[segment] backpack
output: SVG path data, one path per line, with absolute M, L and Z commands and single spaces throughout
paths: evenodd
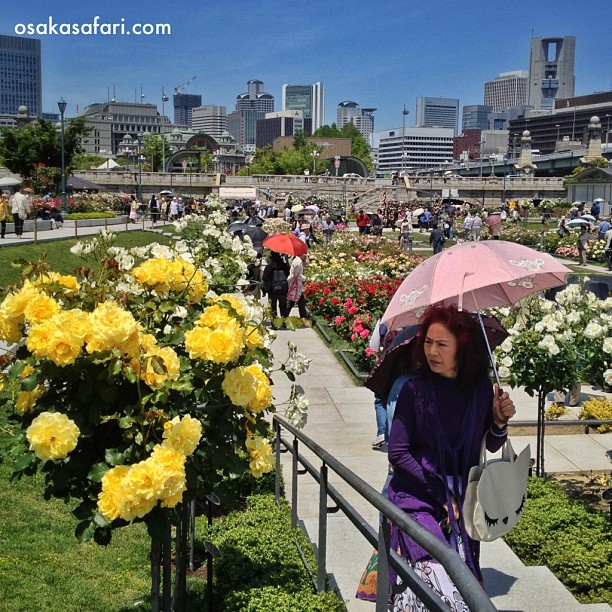
M 284 269 L 277 268 L 273 270 L 272 281 L 270 286 L 272 294 L 278 295 L 282 295 L 287 293 L 289 288 L 288 283 L 288 277 Z

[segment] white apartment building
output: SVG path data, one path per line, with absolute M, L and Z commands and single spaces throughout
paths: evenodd
M 204 105 L 192 109 L 192 129 L 197 132 L 203 132 L 215 138 L 219 138 L 228 128 L 227 107 L 215 105 Z
M 493 112 L 498 112 L 516 106 L 524 105 L 527 103 L 528 85 L 528 80 L 529 74 L 527 70 L 515 70 L 501 73 L 494 79 L 490 81 L 486 81 L 484 85 L 484 104 L 493 107 Z

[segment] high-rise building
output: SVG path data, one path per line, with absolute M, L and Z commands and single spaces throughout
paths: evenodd
M 462 133 L 466 130 L 486 130 L 489 126 L 489 118 L 493 110 L 492 106 L 482 105 L 467 105 L 463 107 L 462 118 Z
M 264 83 L 259 80 L 251 80 L 247 82 L 247 92 L 242 93 L 237 96 L 235 111 L 228 115 L 228 130 L 236 140 L 237 145 L 243 148 L 247 151 L 254 151 L 256 139 L 256 123 L 258 119 L 264 119 L 266 113 L 274 111 L 274 97 L 263 90 Z
M 202 96 L 195 94 L 174 93 L 173 97 L 174 115 L 174 123 L 177 125 L 186 126 L 191 129 L 192 127 L 192 109 L 202 105 Z
M 442 168 L 453 160 L 453 139 L 455 131 L 451 128 L 411 127 L 406 127 L 403 134 L 402 127 L 378 132 L 375 136 L 378 143 L 378 158 L 377 173 L 386 173 L 398 171 L 416 172 Z
M 528 104 L 536 109 L 553 110 L 555 99 L 573 97 L 575 93 L 575 78 L 574 71 L 575 49 L 575 37 L 569 36 L 565 37 L 543 38 L 531 38 L 529 75 Z
M 371 143 L 371 136 L 374 130 L 374 118 L 373 113 L 378 109 L 372 108 L 360 108 L 358 104 L 352 101 L 346 101 L 339 103 L 337 110 L 337 118 L 336 125 L 340 130 L 346 123 L 353 123 L 369 145 Z
M 41 40 L 16 36 L 0 35 L 0 115 L 16 115 L 20 106 L 26 106 L 30 116 L 42 116 L 42 82 L 41 59 Z
M 203 132 L 215 138 L 220 137 L 228 128 L 227 108 L 225 106 L 211 105 L 204 105 L 192 109 L 192 129 L 198 132 Z
M 314 131 L 325 124 L 324 111 L 324 87 L 323 83 L 318 82 L 311 85 L 290 85 L 284 84 L 282 87 L 282 110 L 301 110 L 305 119 L 312 119 L 312 130 Z
M 529 71 L 524 70 L 518 70 L 500 73 L 496 78 L 491 81 L 486 81 L 484 85 L 484 104 L 492 107 L 493 112 L 498 112 L 514 106 L 523 105 L 527 103 L 527 96 Z
M 450 128 L 457 132 L 459 111 L 459 100 L 455 99 L 428 97 L 417 97 L 416 102 L 416 114 L 415 123 L 417 127 L 439 127 Z
M 260 148 L 268 145 L 272 145 L 276 138 L 287 136 L 294 136 L 299 130 L 309 137 L 312 133 L 311 119 L 304 117 L 303 111 L 299 110 L 287 110 L 269 113 L 266 113 L 265 118 L 257 120 L 256 127 L 256 147 Z
M 86 125 L 92 129 L 87 138 L 83 140 L 83 148 L 86 153 L 116 155 L 120 153 L 121 144 L 126 136 L 133 141 L 141 134 L 159 135 L 167 132 L 170 125 L 168 118 L 159 113 L 155 104 L 124 102 L 111 101 L 111 102 L 91 104 L 82 109 L 78 116 L 82 117 L 86 120 Z

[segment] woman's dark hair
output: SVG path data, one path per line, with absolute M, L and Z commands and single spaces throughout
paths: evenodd
M 469 386 L 473 383 L 488 376 L 489 359 L 482 330 L 472 315 L 465 311 L 459 311 L 455 305 L 448 306 L 430 306 L 420 319 L 421 329 L 416 340 L 417 344 L 415 348 L 417 360 L 421 365 L 421 373 L 430 371 L 425 355 L 424 348 L 425 339 L 430 326 L 435 323 L 441 324 L 447 328 L 457 340 L 457 380 L 460 386 Z

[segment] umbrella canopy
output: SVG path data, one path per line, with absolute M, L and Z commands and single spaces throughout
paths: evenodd
M 424 211 L 424 209 L 422 208 L 418 208 L 414 210 L 413 209 L 412 214 L 413 216 L 417 216 L 421 215 Z
M 0 178 L 0 187 L 16 186 L 17 185 L 21 184 L 21 180 L 17 178 L 5 176 L 7 177 L 4 177 Z
M 583 219 L 588 221 L 595 222 L 596 220 L 596 218 L 592 215 L 588 214 L 584 214 L 580 216 L 580 219 Z
M 226 231 L 230 233 L 233 233 L 246 230 L 248 227 L 252 227 L 243 222 L 233 222 L 228 226 Z
M 572 271 L 547 253 L 542 253 L 520 244 L 501 240 L 495 241 L 467 242 L 455 245 L 427 259 L 414 269 L 398 288 L 381 319 L 391 330 L 418 322 L 419 318 L 428 306 L 433 304 L 456 305 L 471 312 L 492 307 L 511 305 L 529 294 L 564 284 L 566 276 Z
M 296 237 L 290 234 L 274 234 L 264 239 L 262 243 L 263 246 L 275 252 L 294 256 L 297 255 L 305 254 L 309 251 L 307 245 Z
M 245 219 L 245 223 L 248 225 L 262 226 L 264 222 L 263 218 L 260 217 L 256 215 Z
M 597 198 L 593 200 L 593 203 L 599 202 L 602 203 L 600 202 L 604 202 L 606 201 L 602 198 Z
M 177 195 L 177 194 L 170 190 L 166 189 L 159 192 L 159 195 L 173 195 L 171 196 Z
M 304 207 L 304 206 L 300 204 L 297 204 L 291 207 L 291 209 L 292 212 L 297 212 L 301 211 Z
M 578 219 L 573 219 L 565 223 L 565 227 L 572 229 L 584 227 L 588 227 L 590 226 L 590 222 L 589 221 L 585 219 L 580 218 Z
M 501 216 L 501 212 L 493 212 L 488 215 L 486 219 L 486 224 L 490 226 L 498 225 L 501 224 L 502 220 Z
M 250 237 L 253 244 L 257 246 L 262 244 L 264 240 L 268 237 L 268 233 L 259 226 L 253 225 L 247 225 L 246 229 L 242 230 L 242 235 Z
M 416 337 L 420 329 L 420 325 L 411 325 L 400 330 L 389 346 L 383 358 L 373 369 L 368 379 L 364 382 L 365 386 L 385 399 L 388 395 L 395 378 L 402 373 L 408 371 L 415 365 L 412 361 L 411 351 L 413 347 L 412 342 Z M 492 350 L 501 344 L 509 334 L 494 316 L 482 315 L 486 335 Z

